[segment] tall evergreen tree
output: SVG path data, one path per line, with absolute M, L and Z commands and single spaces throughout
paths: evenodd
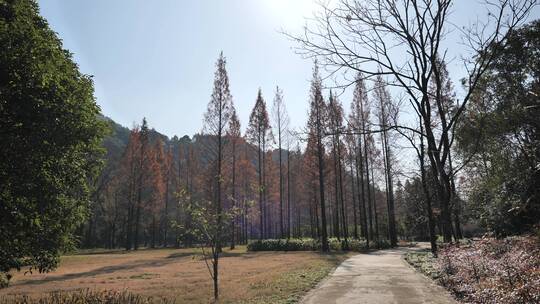
M 279 165 L 279 199 L 280 233 L 280 237 L 283 238 L 285 237 L 285 232 L 283 216 L 284 185 L 283 164 L 283 149 L 282 151 L 283 142 L 288 133 L 288 128 L 289 120 L 285 105 L 283 101 L 283 92 L 277 86 L 276 89 L 272 110 L 274 123 L 275 132 L 277 136 L 278 149 L 279 157 L 278 155 Z
M 271 132 L 268 114 L 266 108 L 266 104 L 262 96 L 261 90 L 259 89 L 255 105 L 251 113 L 246 134 L 247 141 L 256 146 L 258 155 L 258 186 L 257 190 L 259 195 L 259 239 L 263 239 L 267 232 L 265 229 L 265 214 L 266 202 L 264 201 L 265 191 L 265 157 L 266 149 L 269 139 L 271 139 Z
M 392 151 L 390 145 L 390 137 L 388 128 L 393 124 L 391 120 L 396 120 L 392 117 L 395 111 L 393 108 L 391 97 L 381 76 L 377 76 L 374 89 L 374 98 L 376 103 L 378 103 L 378 118 L 381 131 L 381 141 L 384 169 L 388 217 L 389 239 L 392 247 L 397 245 L 397 236 L 396 231 L 393 182 L 392 161 Z
M 98 117 L 100 110 L 94 99 L 92 78 L 80 72 L 70 53 L 62 47 L 62 43 L 45 19 L 40 16 L 37 2 L 27 0 L 16 0 L 0 2 L 0 120 L 0 156 L 0 276 L 11 269 L 22 267 L 22 262 L 41 272 L 48 271 L 56 267 L 60 253 L 75 244 L 74 232 L 86 217 L 90 200 L 91 185 L 100 169 L 102 150 L 100 146 L 107 128 L 106 123 Z
M 307 125 L 310 135 L 315 139 L 314 147 L 317 160 L 317 165 L 319 184 L 319 197 L 321 220 L 321 233 L 322 251 L 326 253 L 329 249 L 328 242 L 327 227 L 326 210 L 325 197 L 324 164 L 325 152 L 323 140 L 324 139 L 326 122 L 327 119 L 326 106 L 322 93 L 322 81 L 320 77 L 317 62 L 315 62 L 311 84 L 310 95 L 310 110 Z
M 224 152 L 224 140 L 231 115 L 232 101 L 232 97 L 229 87 L 229 80 L 226 68 L 226 60 L 221 51 L 217 61 L 215 74 L 213 91 L 204 116 L 204 123 L 203 134 L 210 135 L 210 141 L 206 148 L 210 162 L 211 169 L 213 177 L 213 209 L 215 221 L 212 231 L 216 234 L 211 237 L 212 255 L 212 276 L 214 284 L 214 297 L 217 301 L 219 295 L 218 282 L 219 274 L 219 270 L 218 266 L 222 243 L 222 228 L 223 223 L 222 206 L 223 184 L 224 176 L 222 175 Z

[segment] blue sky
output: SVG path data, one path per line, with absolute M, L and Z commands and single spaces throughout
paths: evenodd
M 295 121 L 294 125 L 304 125 L 307 111 L 307 100 L 312 63 L 301 58 L 291 50 L 292 43 L 277 31 L 282 27 L 291 30 L 300 29 L 304 22 L 302 16 L 311 14 L 311 1 L 296 0 L 287 11 L 281 11 L 288 5 L 282 0 L 256 1 L 124 1 L 40 0 L 41 13 L 64 41 L 64 46 L 71 51 L 83 72 L 94 76 L 97 101 L 105 115 L 128 127 L 146 116 L 151 126 L 167 135 L 191 135 L 201 130 L 203 114 L 211 94 L 215 62 L 222 49 L 227 59 L 231 90 L 244 128 L 260 87 L 267 102 L 271 104 L 276 84 L 282 87 L 288 108 Z
M 97 101 L 105 115 L 126 126 L 130 127 L 145 116 L 152 127 L 167 135 L 192 135 L 201 130 L 203 114 L 211 94 L 215 62 L 221 50 L 226 56 L 232 94 L 244 129 L 259 87 L 270 107 L 277 84 L 284 90 L 284 99 L 291 117 L 293 127 L 304 127 L 307 115 L 309 82 L 311 77 L 312 61 L 302 59 L 290 49 L 295 45 L 278 31 L 282 29 L 292 32 L 300 32 L 304 23 L 304 17 L 309 17 L 317 6 L 312 0 L 209 0 L 189 1 L 166 0 L 152 1 L 130 0 L 39 0 L 41 13 L 64 41 L 64 46 L 72 52 L 83 73 L 94 75 Z M 457 0 L 454 8 L 453 21 L 464 25 L 481 12 L 472 1 Z M 459 60 L 450 63 L 449 70 L 456 79 L 462 77 Z M 450 45 L 452 56 L 459 57 L 460 46 Z M 350 101 L 346 93 L 342 98 L 346 110 Z M 532 15 L 532 19 L 540 17 L 537 8 Z

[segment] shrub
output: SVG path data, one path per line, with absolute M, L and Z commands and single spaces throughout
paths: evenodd
M 0 288 L 4 288 L 8 286 L 9 284 L 10 276 L 11 275 L 5 272 L 1 272 L 0 270 Z
M 490 238 L 485 238 L 470 245 L 452 245 L 441 248 L 436 265 L 441 276 L 440 283 L 446 287 L 457 297 L 467 303 L 540 303 L 540 245 L 537 239 L 522 237 L 514 237 L 501 240 Z
M 321 243 L 318 239 L 304 238 L 296 238 L 292 239 L 270 239 L 250 241 L 247 246 L 248 251 L 314 251 L 321 250 Z M 353 251 L 366 251 L 367 249 L 365 240 L 352 239 L 348 239 L 348 250 Z M 329 247 L 331 250 L 338 251 L 342 250 L 344 243 L 343 239 L 339 240 L 336 238 L 329 238 Z M 385 240 L 381 240 L 378 245 L 374 243 L 370 243 L 371 248 L 377 248 L 382 249 L 391 247 L 390 246 L 389 242 Z
M 32 298 L 25 295 L 17 296 L 6 296 L 0 297 L 0 304 L 82 304 L 144 304 L 157 303 L 166 304 L 174 302 L 164 299 L 158 299 L 140 296 L 126 291 L 101 291 L 83 290 L 85 291 L 73 292 L 54 292 L 39 298 Z
M 250 241 L 247 246 L 248 251 L 315 251 L 321 248 L 320 242 L 318 240 L 307 238 L 300 239 L 270 239 Z

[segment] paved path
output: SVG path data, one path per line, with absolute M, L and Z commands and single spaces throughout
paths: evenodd
M 373 304 L 390 304 L 394 303 L 413 304 L 427 303 L 446 304 L 457 304 L 442 287 L 436 285 L 427 278 L 418 273 L 402 259 L 402 255 L 409 250 L 415 249 L 398 248 L 374 252 L 367 254 L 359 254 L 345 261 L 324 281 L 317 287 L 308 293 L 300 303 L 305 304 L 354 304 L 358 303 Z

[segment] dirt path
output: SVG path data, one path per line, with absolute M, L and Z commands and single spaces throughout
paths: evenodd
M 359 254 L 345 261 L 324 281 L 316 288 L 309 292 L 302 300 L 301 304 L 349 304 L 362 303 L 369 304 L 382 303 L 386 304 L 395 303 L 417 304 L 421 303 L 452 304 L 456 303 L 442 287 L 438 286 L 408 266 L 402 258 L 403 253 L 413 249 L 400 248 L 379 251 L 367 254 Z

